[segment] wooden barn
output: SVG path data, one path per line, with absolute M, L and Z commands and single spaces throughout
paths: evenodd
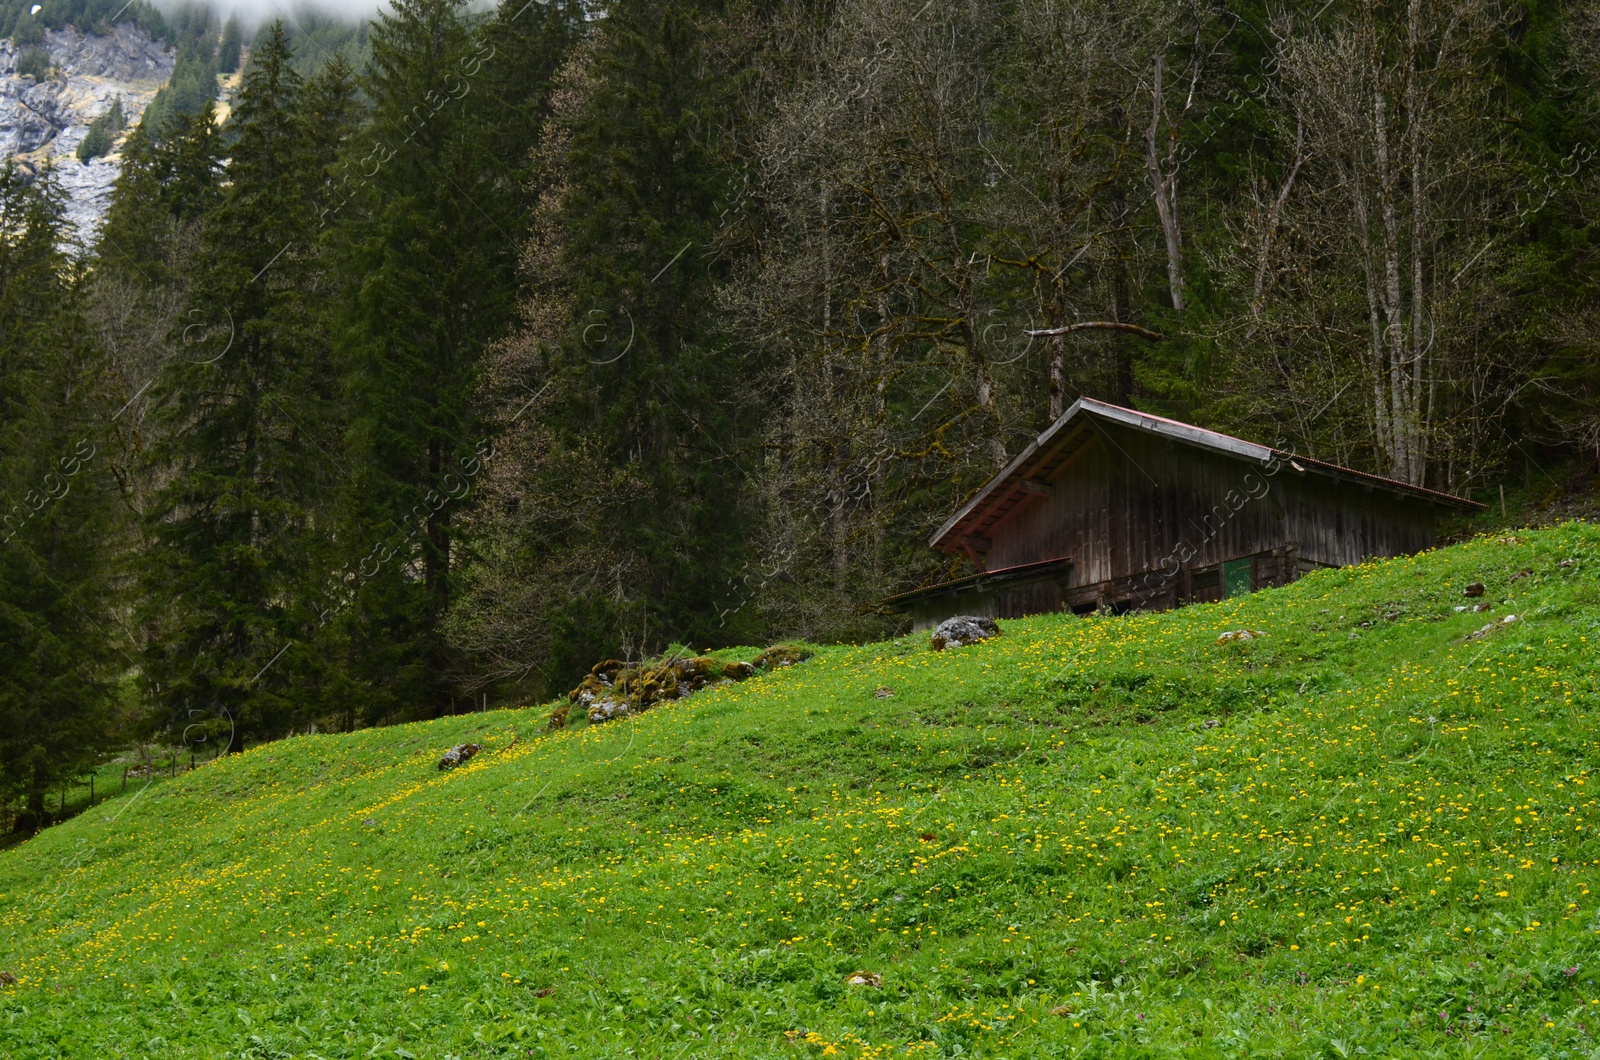
M 1187 424 L 1089 399 L 1080 399 L 932 535 L 932 548 L 967 554 L 981 573 L 893 597 L 886 604 L 911 616 L 918 631 L 958 613 L 1003 618 L 1069 609 L 1077 613 L 1167 608 L 1289 583 L 1311 569 L 1418 552 L 1433 545 L 1440 517 L 1482 509 L 1476 502 L 1304 457 Z

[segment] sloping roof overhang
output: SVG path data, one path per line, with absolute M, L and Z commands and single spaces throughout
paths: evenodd
M 1275 472 L 1284 464 L 1303 474 L 1316 474 L 1366 488 L 1384 490 L 1401 498 L 1461 511 L 1479 511 L 1485 506 L 1463 498 L 1331 464 L 1162 417 L 1087 398 L 1080 398 L 932 535 L 929 544 L 948 552 L 986 538 L 986 532 L 1042 491 L 1101 432 L 1098 424 L 1111 423 L 1260 465 Z
M 1074 562 L 1070 559 L 1049 559 L 976 574 L 885 598 L 884 604 L 893 610 L 901 611 L 915 602 L 953 594 L 970 589 L 985 589 L 1061 576 L 1071 570 Z

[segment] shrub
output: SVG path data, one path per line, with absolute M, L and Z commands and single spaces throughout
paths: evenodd
M 30 77 L 37 82 L 47 79 L 50 75 L 52 64 L 49 54 L 43 48 L 33 47 L 23 53 L 18 60 L 16 71 L 18 75 Z
M 106 113 L 95 119 L 90 125 L 87 133 L 77 150 L 77 156 L 80 161 L 87 162 L 96 157 L 107 154 L 112 148 L 117 137 L 125 126 L 125 118 L 119 98 Z
M 31 14 L 23 14 L 18 20 L 12 34 L 14 43 L 21 48 L 42 44 L 44 37 L 44 28 L 41 22 Z

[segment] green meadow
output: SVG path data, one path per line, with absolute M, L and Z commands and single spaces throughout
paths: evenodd
M 1599 809 L 1600 527 L 1572 523 L 1309 576 L 1291 587 L 1159 615 L 1026 618 L 984 644 L 934 654 L 923 635 L 863 646 L 821 646 L 809 661 L 607 724 L 546 731 L 551 705 L 271 743 L 113 798 L 0 854 L 0 1019 L 0 1056 L 11 1058 L 691 1057 L 1600 1056 Z M 464 767 L 440 772 L 440 753 L 469 739 L 485 748 Z M 1218 642 L 1241 628 L 1264 636 Z

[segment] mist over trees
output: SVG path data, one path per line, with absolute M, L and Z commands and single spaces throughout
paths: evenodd
M 575 0 L 514 0 L 481 12 L 453 0 L 402 0 L 364 29 L 314 21 L 265 27 L 251 41 L 207 11 L 162 22 L 180 54 L 172 83 L 122 144 L 123 170 L 104 230 L 84 260 L 69 260 L 52 182 L 0 178 L 0 485 L 6 540 L 0 547 L 0 767 L 15 803 L 42 814 L 41 792 L 129 733 L 177 738 L 201 717 L 238 747 L 307 727 L 375 724 L 551 695 L 601 657 L 801 636 L 844 640 L 894 631 L 882 597 L 962 571 L 923 547 L 930 532 L 1080 394 L 1127 404 L 1440 490 L 1483 496 L 1533 476 L 1590 490 L 1600 467 L 1600 358 L 1596 354 L 1600 6 L 1499 0 L 1167 3 L 1150 0 L 621 0 L 594 11 Z M 223 124 L 213 104 L 218 74 L 243 61 L 243 81 Z

